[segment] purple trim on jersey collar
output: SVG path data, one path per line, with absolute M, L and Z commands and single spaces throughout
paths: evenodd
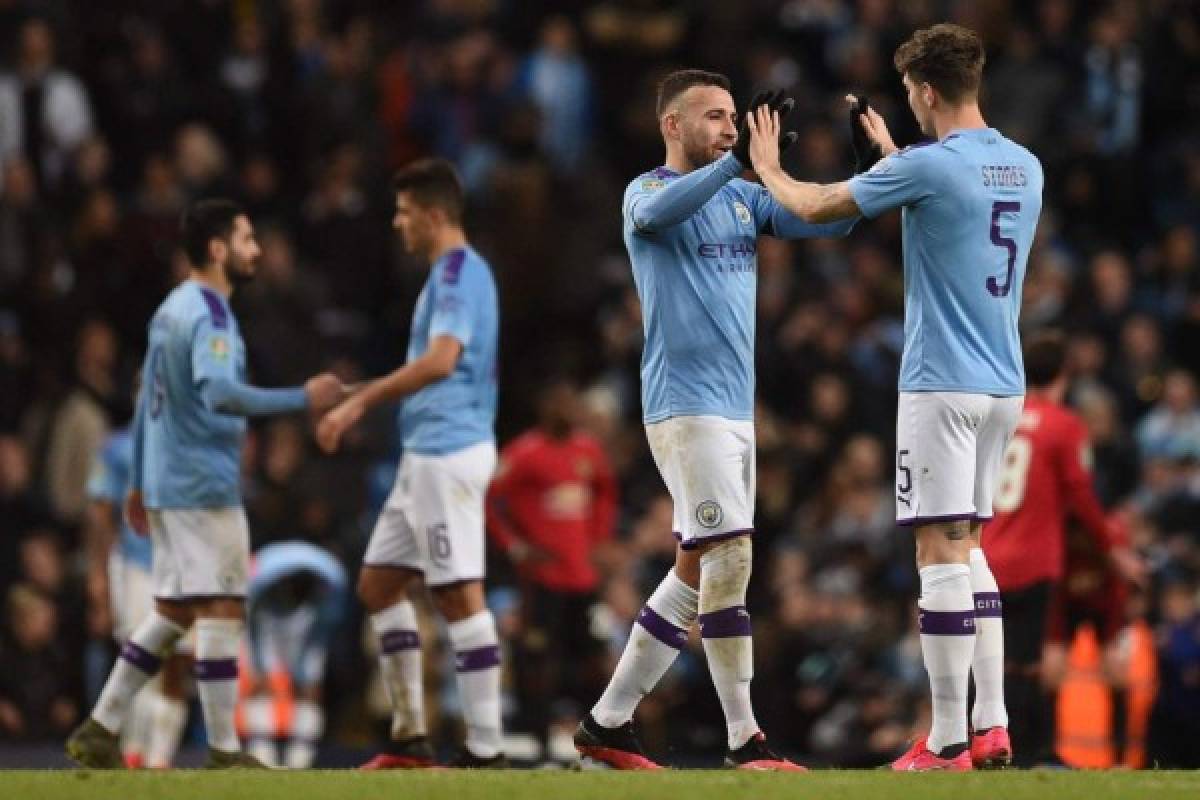
M 199 286 L 203 298 L 209 310 L 214 328 L 221 329 L 228 327 L 228 312 L 223 301 L 217 293 L 210 288 Z
M 136 643 L 130 640 L 125 642 L 119 654 L 121 658 L 148 675 L 155 675 L 161 667 L 161 658 L 148 651 Z
M 462 247 L 451 251 L 444 256 L 446 260 L 443 270 L 443 282 L 449 285 L 456 285 L 459 281 L 466 256 L 466 251 Z
M 654 169 L 652 173 L 655 177 L 662 179 L 674 177 L 678 177 L 680 174 L 665 166 L 661 166 Z
M 665 645 L 677 650 L 681 649 L 687 641 L 688 636 L 687 631 L 669 622 L 648 606 L 644 606 L 638 616 L 636 621 L 643 629 Z
M 976 632 L 975 618 L 977 613 L 973 610 L 961 611 L 930 611 L 919 608 L 918 620 L 920 635 L 950 635 L 973 636 Z
M 707 639 L 740 637 L 748 637 L 752 635 L 750 617 L 744 605 L 738 605 L 698 616 L 702 639 Z
M 975 614 L 976 618 L 1002 618 L 1002 600 L 1000 592 L 974 592 Z

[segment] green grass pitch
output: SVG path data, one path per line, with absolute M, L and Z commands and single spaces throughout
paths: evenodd
M 544 800 L 729 800 L 736 798 L 771 800 L 886 798 L 890 800 L 1044 800 L 1108 800 L 1167 800 L 1200 798 L 1200 772 L 1090 772 L 1014 771 L 965 774 L 894 774 L 886 772 L 822 770 L 803 775 L 736 773 L 721 771 L 673 770 L 656 774 L 591 771 L 400 771 L 384 773 L 345 771 L 208 772 L 184 770 L 165 772 L 0 771 L 0 796 L 8 800 L 160 800 L 305 800 L 309 798 L 344 798 L 348 800 L 506 800 L 511 797 Z

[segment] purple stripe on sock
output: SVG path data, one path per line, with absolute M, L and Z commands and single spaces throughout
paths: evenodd
M 196 660 L 194 664 L 194 675 L 197 680 L 204 681 L 215 681 L 236 680 L 238 676 L 238 666 L 237 659 L 230 659 Z
M 919 629 L 921 634 L 934 635 L 975 635 L 975 610 L 946 612 L 942 611 L 929 611 L 919 608 Z
M 456 652 L 456 671 L 461 672 L 477 671 L 499 666 L 500 662 L 500 653 L 498 645 L 491 645 L 469 650 Z
M 686 644 L 688 636 L 687 631 L 674 625 L 663 618 L 649 606 L 644 606 L 636 620 L 640 626 L 654 637 L 668 646 L 678 650 Z
M 381 651 L 385 654 L 390 654 L 406 650 L 419 649 L 420 641 L 418 632 L 414 630 L 393 630 L 384 632 L 381 636 Z
M 975 611 L 976 618 L 1002 618 L 1002 602 L 1000 592 L 982 592 L 980 593 L 974 593 Z
M 702 638 L 708 638 L 751 637 L 751 627 L 750 616 L 744 606 L 735 606 L 698 616 Z
M 161 659 L 131 640 L 124 643 L 119 656 L 140 670 L 150 675 L 157 673 L 161 666 Z

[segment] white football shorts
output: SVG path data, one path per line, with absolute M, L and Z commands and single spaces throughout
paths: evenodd
M 675 417 L 645 426 L 652 455 L 673 501 L 674 515 L 674 534 L 684 549 L 693 549 L 702 543 L 722 540 L 753 532 L 756 456 L 754 425 L 752 421 L 730 420 L 722 417 L 704 415 Z
M 242 599 L 246 593 L 249 559 L 249 530 L 243 507 L 237 506 L 217 509 L 172 509 L 148 510 L 153 549 L 152 572 L 155 597 L 166 600 Z
M 999 472 L 1008 443 L 1014 432 L 1023 408 L 1023 396 L 998 397 L 982 394 L 943 392 L 900 392 L 897 419 L 896 488 L 898 524 L 908 526 L 964 520 L 983 521 L 991 519 Z
M 395 484 L 375 525 L 364 558 L 364 566 L 404 568 L 424 573 L 425 585 L 434 587 L 483 579 L 485 570 L 485 495 L 496 466 L 497 456 L 494 442 L 487 441 L 444 455 L 406 454 L 402 457 Z

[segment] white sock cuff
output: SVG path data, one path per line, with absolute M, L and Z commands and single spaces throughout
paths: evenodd
M 448 623 L 447 630 L 452 643 L 456 651 L 461 651 L 496 645 L 497 637 L 493 615 L 489 610 L 485 609 L 471 616 L 456 622 Z
M 244 700 L 244 718 L 246 733 L 251 737 L 271 738 L 275 735 L 275 703 L 274 698 L 268 695 L 257 695 Z
M 236 659 L 239 655 L 244 624 L 241 620 L 208 618 L 197 620 L 196 659 L 200 661 L 218 659 Z
M 954 584 L 958 581 L 964 579 L 969 583 L 971 571 L 969 566 L 965 564 L 936 564 L 919 568 L 919 575 L 922 595 L 949 588 L 954 588 Z
M 148 652 L 160 658 L 167 654 L 175 643 L 186 633 L 186 629 L 152 609 L 143 620 L 134 630 L 129 639 Z
M 695 622 L 697 615 L 699 593 L 681 580 L 672 569 L 667 575 L 645 604 L 662 618 L 676 627 L 686 630 Z
M 381 636 L 385 633 L 392 631 L 418 631 L 417 617 L 413 603 L 408 600 L 403 600 L 383 610 L 370 615 L 371 624 L 376 634 Z

